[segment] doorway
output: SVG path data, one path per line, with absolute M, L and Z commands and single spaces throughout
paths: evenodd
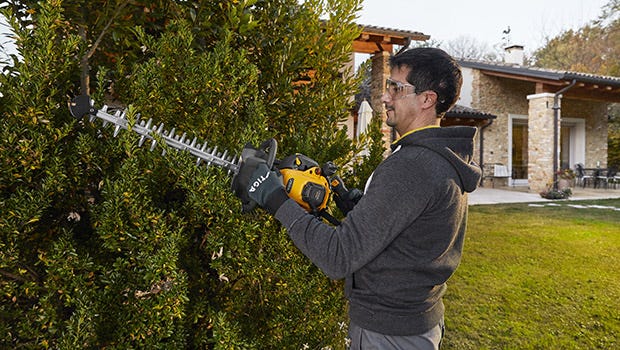
M 585 119 L 573 118 L 562 118 L 561 122 L 560 137 L 560 168 L 563 169 L 568 168 L 573 169 L 577 163 L 585 164 Z
M 526 186 L 528 183 L 528 121 L 526 116 L 511 116 L 510 132 L 511 142 L 510 141 L 511 148 L 510 152 L 511 158 L 510 162 L 511 166 L 512 180 L 512 185 L 517 186 Z

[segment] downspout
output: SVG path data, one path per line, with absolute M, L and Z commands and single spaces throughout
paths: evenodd
M 553 190 L 556 191 L 558 190 L 557 178 L 558 176 L 558 142 L 559 144 L 558 135 L 558 127 L 560 107 L 560 99 L 562 94 L 571 88 L 576 84 L 576 80 L 574 78 L 571 83 L 554 94 L 554 103 L 553 107 L 554 113 L 554 126 L 553 159 Z
M 479 143 L 480 141 L 479 153 L 479 157 L 480 165 L 482 172 L 483 175 L 480 180 L 480 185 L 483 186 L 484 184 L 484 169 L 485 165 L 484 160 L 484 130 L 492 124 L 493 124 L 493 119 L 489 119 L 489 122 L 485 125 L 480 128 L 480 136 Z

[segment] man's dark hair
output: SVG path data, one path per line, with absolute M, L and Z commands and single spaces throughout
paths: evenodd
M 462 83 L 462 74 L 459 65 L 451 56 L 441 49 L 424 47 L 426 48 L 412 48 L 399 53 L 391 57 L 389 62 L 392 69 L 406 67 L 410 68 L 407 78 L 407 82 L 415 86 L 415 92 L 418 93 L 429 90 L 434 91 L 437 95 L 436 114 L 441 117 L 455 104 L 459 96 Z

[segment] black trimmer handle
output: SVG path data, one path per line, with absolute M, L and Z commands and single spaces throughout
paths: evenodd
M 69 102 L 68 104 L 71 115 L 78 120 L 82 119 L 86 115 L 92 115 L 96 113 L 96 110 L 92 104 L 92 101 L 89 95 L 78 95 Z
M 276 158 L 277 150 L 277 141 L 273 138 L 272 138 L 262 142 L 259 148 L 259 150 L 260 150 L 266 153 L 266 157 L 265 159 L 269 168 L 272 169 Z

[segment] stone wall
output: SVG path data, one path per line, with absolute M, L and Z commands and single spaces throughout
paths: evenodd
M 550 93 L 542 93 L 538 94 L 528 95 L 529 104 L 528 119 L 528 181 L 531 192 L 540 192 L 552 187 L 554 178 L 553 169 L 554 155 L 558 153 L 554 151 L 554 112 L 553 108 L 554 100 L 554 94 Z
M 484 173 L 487 178 L 483 181 L 483 186 L 491 186 L 490 176 L 493 172 L 493 164 L 509 165 L 509 128 L 510 114 L 523 115 L 528 115 L 528 102 L 524 96 L 533 93 L 533 88 L 526 83 L 518 82 L 506 85 L 506 80 L 485 75 L 477 70 L 473 70 L 472 91 L 472 103 L 471 107 L 486 113 L 490 113 L 498 116 L 491 125 L 484 130 L 484 152 L 483 159 Z M 493 186 L 508 186 L 508 179 L 493 179 Z M 476 140 L 476 150 L 475 156 L 476 162 L 481 163 L 478 148 L 479 140 Z
M 392 128 L 385 123 L 386 119 L 386 114 L 385 107 L 381 101 L 381 98 L 385 90 L 385 81 L 390 76 L 389 61 L 390 53 L 383 51 L 374 54 L 371 58 L 372 60 L 371 93 L 371 101 L 370 101 L 375 117 L 379 117 L 383 120 L 382 127 L 383 139 L 384 141 L 386 152 L 390 149 L 390 145 L 392 141 Z
M 553 181 L 553 93 L 548 96 L 543 95 L 528 100 L 528 96 L 535 96 L 535 83 L 483 75 L 479 70 L 473 70 L 471 107 L 486 113 L 490 113 L 498 116 L 491 125 L 484 130 L 484 151 L 483 160 L 484 172 L 487 178 L 482 185 L 490 186 L 490 176 L 493 171 L 493 164 L 498 163 L 510 166 L 510 116 L 528 116 L 528 175 L 529 189 L 533 192 L 538 192 L 548 186 Z M 586 127 L 586 140 L 585 167 L 595 167 L 599 161 L 601 167 L 607 167 L 607 121 L 606 114 L 608 104 L 594 101 L 574 100 L 564 97 L 561 104 L 560 117 L 569 118 L 584 119 Z M 508 185 L 508 179 L 494 179 L 494 186 Z M 475 160 L 479 162 L 478 140 L 476 140 Z

